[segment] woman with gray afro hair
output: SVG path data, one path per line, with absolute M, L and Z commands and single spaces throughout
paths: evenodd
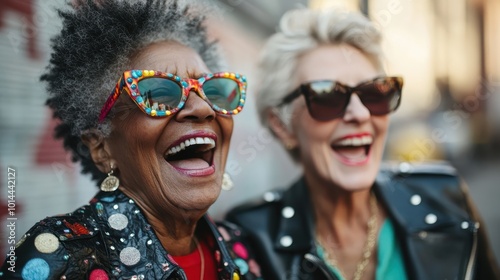
M 175 1 L 169 4 L 164 1 L 95 1 L 79 0 L 75 2 L 76 12 L 60 11 L 60 15 L 64 21 L 64 27 L 60 34 L 53 39 L 53 53 L 46 74 L 42 75 L 41 80 L 46 82 L 50 97 L 46 104 L 52 109 L 55 117 L 62 121 L 56 130 L 56 137 L 64 139 L 64 144 L 73 154 L 73 160 L 82 162 L 83 173 L 91 173 L 95 180 L 102 181 L 106 175 L 97 169 L 89 156 L 88 148 L 83 144 L 80 135 L 91 128 L 96 128 L 104 137 L 110 133 L 110 122 L 97 123 L 99 112 L 107 97 L 117 80 L 116 73 L 129 68 L 131 56 L 138 50 L 154 42 L 172 40 L 180 42 L 196 50 L 212 72 L 221 70 L 221 61 L 215 44 L 207 41 L 206 32 L 202 25 L 203 18 L 186 8 L 182 8 Z
M 30 229 L 16 245 L 0 270 L 0 278 L 15 279 L 258 279 L 259 268 L 243 241 L 243 235 L 237 226 L 227 223 L 215 224 L 206 213 L 215 201 L 224 185 L 231 184 L 224 172 L 233 126 L 233 117 L 244 108 L 247 82 L 242 74 L 226 72 L 214 42 L 209 42 L 204 24 L 205 7 L 171 0 L 76 0 L 59 12 L 63 22 L 61 33 L 52 40 L 53 53 L 46 72 L 41 78 L 47 85 L 49 96 L 47 103 L 60 123 L 56 129 L 56 137 L 64 139 L 64 146 L 72 152 L 74 161 L 81 161 L 84 173 L 90 173 L 101 189 L 90 203 L 69 214 L 45 218 Z

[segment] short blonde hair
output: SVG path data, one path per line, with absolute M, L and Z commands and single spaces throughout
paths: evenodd
M 380 44 L 381 40 L 381 34 L 367 18 L 359 13 L 334 10 L 323 10 L 297 9 L 286 12 L 280 20 L 280 30 L 269 38 L 262 50 L 259 65 L 260 81 L 258 93 L 257 106 L 260 118 L 263 124 L 267 126 L 267 114 L 269 109 L 276 108 L 282 101 L 285 96 L 292 91 L 294 84 L 289 81 L 294 78 L 298 59 L 302 54 L 325 44 L 347 44 L 356 48 L 366 55 L 378 69 L 383 70 L 383 56 Z M 277 110 L 283 122 L 289 126 L 291 113 L 287 113 L 289 108 L 283 107 Z

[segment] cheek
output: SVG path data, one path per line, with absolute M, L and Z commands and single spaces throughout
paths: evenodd
M 337 120 L 333 120 L 328 122 L 320 122 L 313 119 L 310 115 L 305 105 L 299 109 L 301 111 L 296 110 L 295 116 L 296 116 L 295 122 L 292 124 L 294 132 L 302 148 L 304 146 L 323 144 L 329 145 L 330 138 L 333 132 L 337 126 L 338 122 Z
M 373 148 L 374 155 L 377 155 L 377 158 L 381 159 L 383 156 L 383 154 L 385 147 L 389 124 L 389 120 L 388 116 L 382 116 L 378 117 L 373 117 L 373 121 L 372 123 L 375 130 L 376 136 L 375 145 Z
M 117 163 L 119 169 L 121 173 L 127 174 L 132 172 L 135 165 L 140 164 L 141 157 L 138 151 L 143 149 L 143 144 L 138 137 L 131 137 L 131 135 L 127 135 L 127 133 L 120 132 L 118 133 L 113 133 L 111 140 L 110 151 L 111 149 L 111 156 Z
M 326 155 L 325 150 L 330 150 L 330 139 L 333 132 L 336 129 L 338 122 L 334 120 L 329 122 L 319 122 L 311 118 L 305 106 L 301 112 L 296 114 L 297 118 L 296 122 L 292 124 L 301 152 L 301 158 L 306 162 L 318 160 L 323 161 L 324 156 Z
M 121 158 L 127 160 L 136 158 L 139 151 L 154 151 L 155 147 L 160 135 L 164 128 L 166 121 L 165 119 L 151 119 L 138 109 L 136 108 L 128 113 L 126 117 L 122 119 L 118 118 L 113 119 L 113 130 L 110 136 L 112 155 L 118 159 Z
M 127 124 L 122 124 L 119 129 L 115 129 L 110 136 L 111 140 L 110 144 L 111 155 L 117 164 L 120 181 L 123 187 L 134 193 L 142 192 L 146 193 L 154 191 L 161 185 L 161 178 L 155 175 L 160 174 L 160 159 L 155 149 L 155 145 L 158 140 L 158 128 L 150 123 L 144 123 L 135 119 L 135 121 Z M 137 186 L 152 186 L 143 190 L 137 188 Z
M 232 117 L 217 116 L 216 120 L 220 128 L 220 133 L 221 139 L 218 139 L 220 147 L 221 162 L 220 162 L 223 168 L 225 168 L 227 157 L 229 152 L 230 142 L 233 130 L 233 121 Z
M 221 129 L 223 140 L 226 145 L 226 143 L 228 144 L 231 138 L 233 130 L 234 124 L 233 117 L 217 116 L 217 120 Z
M 373 125 L 376 131 L 378 136 L 385 138 L 386 135 L 388 130 L 389 124 L 389 116 L 387 115 L 385 116 L 376 116 L 372 117 L 373 123 Z

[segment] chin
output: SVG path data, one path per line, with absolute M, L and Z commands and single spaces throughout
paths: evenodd
M 373 181 L 370 182 L 366 180 L 361 181 L 357 180 L 347 180 L 345 181 L 339 181 L 335 184 L 339 186 L 339 188 L 347 192 L 355 192 L 367 190 L 371 188 L 373 184 Z
M 206 186 L 202 187 L 204 188 L 199 188 L 193 189 L 193 191 L 192 196 L 197 205 L 203 208 L 208 207 L 215 203 L 219 196 L 221 191 L 221 187 L 218 185 L 212 184 L 214 185 Z
M 373 186 L 375 180 L 378 173 L 378 169 L 373 166 L 369 166 L 369 168 L 348 168 L 349 170 L 344 169 L 346 168 L 341 168 L 335 172 L 333 179 L 334 183 L 342 189 L 353 192 L 358 191 L 369 189 Z

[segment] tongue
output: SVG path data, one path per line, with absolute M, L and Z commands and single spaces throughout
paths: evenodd
M 366 158 L 365 147 L 357 146 L 359 147 L 335 147 L 334 150 L 341 156 L 347 159 L 355 161 L 358 160 L 362 160 Z
M 193 169 L 191 170 L 197 169 L 201 169 L 208 168 L 209 164 L 204 160 L 199 158 L 191 158 L 189 159 L 177 160 L 173 161 L 169 161 L 170 164 L 177 168 L 184 169 Z

